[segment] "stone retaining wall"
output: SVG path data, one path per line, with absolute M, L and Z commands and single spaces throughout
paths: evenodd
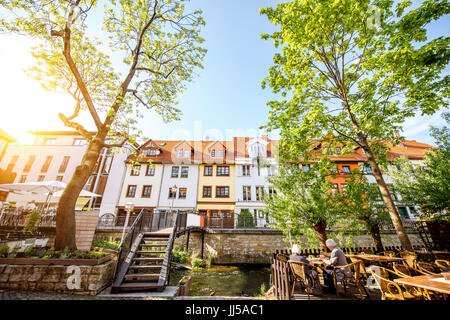
M 284 236 L 278 230 L 238 229 L 234 230 L 226 229 L 206 229 L 204 236 L 204 258 L 207 258 L 208 253 L 215 255 L 214 264 L 266 264 L 270 263 L 270 256 L 277 250 L 288 249 L 288 245 L 284 240 Z M 201 232 L 191 232 L 189 240 L 189 252 L 192 256 L 201 257 Z M 383 234 L 382 238 L 384 246 L 400 246 L 401 244 L 396 235 L 387 234 Z M 361 247 L 368 247 L 373 246 L 371 238 L 368 234 L 367 236 L 356 236 L 352 239 Z M 413 245 L 424 246 L 417 234 L 408 234 L 410 240 Z M 176 239 L 175 246 L 186 246 L 186 234 L 181 237 Z
M 115 260 L 110 260 L 102 264 L 94 266 L 73 266 L 51 265 L 0 265 L 0 289 L 8 289 L 34 291 L 70 293 L 84 295 L 95 295 L 112 283 L 115 263 Z

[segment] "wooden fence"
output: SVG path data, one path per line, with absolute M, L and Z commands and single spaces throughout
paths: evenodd
M 293 282 L 292 275 L 287 261 L 280 260 L 274 255 L 271 259 L 271 277 L 274 288 L 274 293 L 278 301 L 279 300 L 291 300 L 291 294 Z

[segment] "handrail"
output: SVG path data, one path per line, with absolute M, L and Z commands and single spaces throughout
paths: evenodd
M 118 249 L 117 257 L 114 272 L 114 277 L 112 278 L 116 279 L 117 274 L 121 267 L 123 263 L 123 261 L 121 261 L 123 254 L 123 248 L 126 243 L 128 243 L 129 238 L 131 234 L 133 238 L 133 235 L 138 235 L 140 230 L 142 227 L 142 217 L 143 219 L 145 209 L 142 209 L 139 214 L 137 218 L 133 221 L 133 223 L 130 228 L 127 232 L 125 236 Z M 136 227 L 139 222 L 140 224 L 139 229 L 137 233 L 135 232 Z M 134 240 L 135 239 L 131 239 L 130 244 L 130 248 L 133 243 Z M 125 229 L 128 226 L 124 226 Z
M 158 285 L 163 286 L 167 285 L 169 281 L 170 269 L 170 264 L 172 253 L 173 246 L 179 226 L 180 216 L 181 213 L 177 211 L 176 214 L 175 219 L 173 223 L 173 229 L 168 241 L 168 245 L 167 246 L 166 251 L 161 270 L 160 276 L 158 281 Z

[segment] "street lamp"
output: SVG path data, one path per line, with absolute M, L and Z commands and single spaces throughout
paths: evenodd
M 129 218 L 132 211 L 133 213 L 134 207 L 134 203 L 130 202 L 127 202 L 125 205 L 125 209 L 127 213 L 126 218 L 124 225 L 123 230 L 121 241 L 121 245 L 124 239 L 126 227 L 128 226 Z

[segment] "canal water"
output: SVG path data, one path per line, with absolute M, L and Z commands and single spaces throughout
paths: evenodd
M 263 283 L 267 292 L 270 287 L 270 266 L 258 266 L 250 265 L 228 266 L 213 265 L 209 268 L 188 270 L 172 270 L 170 277 L 170 285 L 177 285 L 179 280 L 184 276 L 192 276 L 192 281 L 190 291 L 190 296 L 210 296 L 212 292 L 216 296 L 256 296 L 260 294 Z

